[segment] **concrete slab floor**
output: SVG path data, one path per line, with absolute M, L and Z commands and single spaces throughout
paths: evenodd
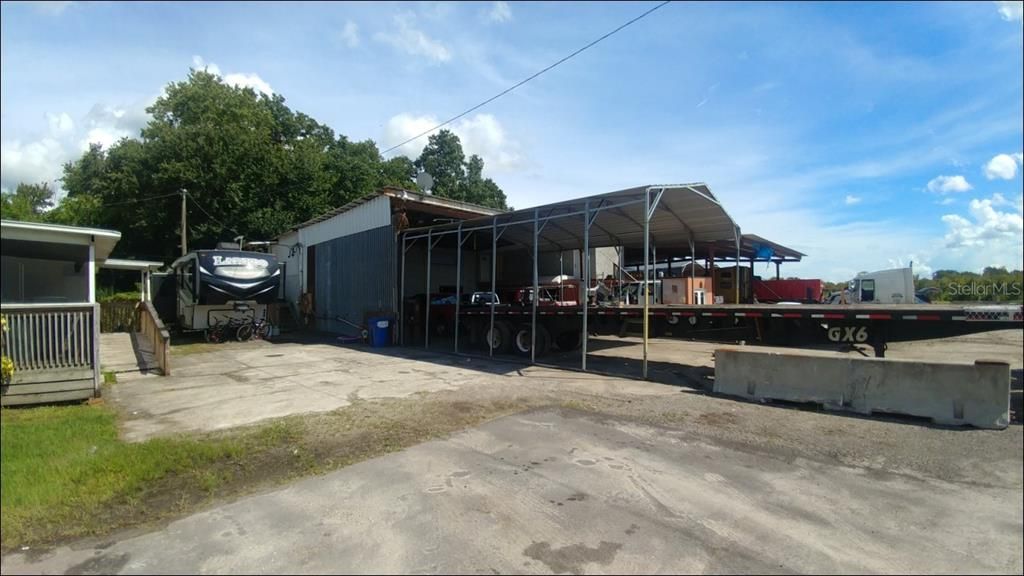
M 322 342 L 291 343 L 271 342 L 228 343 L 208 348 L 204 353 L 182 354 L 172 351 L 172 377 L 133 373 L 119 374 L 119 383 L 107 392 L 108 399 L 123 410 L 123 438 L 133 441 L 179 432 L 219 430 L 297 413 L 324 412 L 342 408 L 359 399 L 408 397 L 414 394 L 458 390 L 517 380 L 551 389 L 572 388 L 591 394 L 646 395 L 672 394 L 682 388 L 709 389 L 713 371 L 713 351 L 719 344 L 658 339 L 650 341 L 651 382 L 637 381 L 641 348 L 638 338 L 595 337 L 590 356 L 590 368 L 622 376 L 586 374 L 536 366 L 441 354 L 443 344 L 431 352 L 418 348 L 371 349 L 363 347 L 344 347 Z M 1019 423 L 1021 410 L 1021 368 L 1024 362 L 1021 330 L 1012 330 L 928 341 L 893 344 L 889 357 L 970 361 L 980 358 L 998 358 L 1010 362 L 1013 374 L 1011 406 Z M 545 360 L 578 367 L 578 353 L 561 353 Z
M 256 342 L 216 344 L 203 353 L 172 354 L 172 376 L 165 377 L 149 374 L 125 374 L 104 394 L 122 413 L 122 437 L 131 442 L 167 434 L 226 429 L 293 414 L 327 412 L 350 405 L 353 401 L 382 398 L 403 398 L 418 394 L 475 387 L 516 379 L 537 384 L 572 386 L 573 377 L 581 376 L 592 393 L 617 391 L 643 395 L 676 393 L 678 389 L 632 380 L 580 374 L 551 369 L 452 356 L 412 349 L 375 350 L 364 347 L 344 347 L 321 343 Z
M 881 572 L 946 573 L 1021 572 L 1024 523 L 1020 485 L 982 485 L 898 474 L 788 456 L 772 449 L 735 448 L 706 442 L 685 432 L 640 424 L 632 420 L 546 409 L 506 417 L 466 432 L 195 514 L 150 533 L 76 549 L 62 548 L 32 559 L 18 552 L 4 558 L 3 574 L 37 573 L 130 574 L 167 573 L 573 573 L 698 573 Z

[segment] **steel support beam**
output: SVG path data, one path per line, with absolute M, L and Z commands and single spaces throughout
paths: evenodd
M 493 356 L 494 318 L 495 312 L 496 272 L 497 241 L 499 237 L 497 225 L 497 218 L 492 219 L 492 243 L 491 266 L 491 284 L 490 307 L 490 328 L 487 337 L 487 343 L 489 356 Z
M 457 236 L 457 255 L 456 278 L 456 295 L 454 325 L 454 342 L 453 347 L 456 354 L 458 353 L 459 327 L 462 275 L 462 249 L 463 245 L 462 224 L 460 223 Z
M 691 253 L 691 279 L 690 294 L 686 296 L 686 302 L 692 305 L 696 304 L 694 292 L 695 286 L 695 269 L 696 265 L 695 256 L 695 244 L 692 232 L 689 236 L 689 245 Z
M 650 242 L 649 235 L 650 213 L 650 189 L 644 191 L 644 206 L 643 239 L 644 261 L 644 280 L 650 278 Z M 649 295 L 643 294 L 643 335 L 642 340 L 643 344 L 642 371 L 642 376 L 645 380 L 648 376 L 648 343 L 649 321 Z M 643 283 L 640 288 L 644 287 Z
M 533 230 L 533 287 L 531 317 L 531 364 L 536 362 L 536 335 L 537 331 L 536 322 L 537 305 L 539 297 L 539 274 L 538 251 L 538 241 L 540 229 L 538 217 L 540 211 L 534 209 Z
M 431 256 L 433 245 L 431 231 L 428 231 L 427 242 L 426 271 L 425 304 L 425 349 L 429 349 L 430 310 L 431 298 L 430 292 L 431 280 Z
M 735 231 L 736 257 L 735 276 L 734 280 L 735 290 L 735 303 L 738 304 L 740 297 L 740 264 L 741 242 L 741 237 L 740 228 L 736 226 Z
M 402 250 L 400 268 L 399 308 L 399 319 L 397 324 L 399 331 L 399 344 L 405 346 L 405 317 L 404 313 L 405 293 L 405 279 L 406 263 L 407 241 L 403 234 L 402 243 Z
M 590 217 L 590 205 L 589 200 L 585 201 L 584 220 L 583 266 L 581 282 L 578 292 L 581 305 L 582 317 L 581 350 L 581 369 L 586 371 L 587 367 L 588 331 L 590 268 L 589 241 L 590 236 L 589 231 L 593 221 Z

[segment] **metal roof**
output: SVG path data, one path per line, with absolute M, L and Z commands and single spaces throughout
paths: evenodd
M 705 183 L 642 186 L 464 221 L 461 225 L 464 231 L 485 230 L 493 226 L 503 229 L 501 240 L 532 247 L 534 217 L 539 221 L 538 251 L 578 249 L 583 247 L 584 213 L 588 210 L 594 220 L 590 230 L 589 247 L 621 246 L 643 249 L 644 195 L 649 192 L 653 208 L 649 226 L 651 242 L 654 246 L 686 246 L 691 239 L 695 242 L 735 241 L 738 231 L 737 226 Z M 459 222 L 407 230 L 408 239 L 451 233 L 459 228 Z
M 382 195 L 405 200 L 412 203 L 441 207 L 465 213 L 466 217 L 482 215 L 491 215 L 505 213 L 503 211 L 474 204 L 413 191 L 395 187 L 386 187 L 363 196 L 346 204 L 326 212 L 289 229 L 298 230 L 347 212 Z
M 752 260 L 760 262 L 800 262 L 805 254 L 753 234 L 741 234 L 739 257 L 742 261 Z M 735 261 L 737 254 L 735 240 L 721 240 L 710 242 L 695 242 L 693 254 L 699 261 L 713 257 L 717 260 Z M 660 245 L 656 246 L 656 255 L 660 261 L 690 260 L 691 252 L 687 243 L 683 245 L 668 246 Z M 630 249 L 625 251 L 623 265 L 629 267 L 640 266 L 643 262 L 643 250 Z M 769 247 L 769 255 L 765 255 L 761 250 Z

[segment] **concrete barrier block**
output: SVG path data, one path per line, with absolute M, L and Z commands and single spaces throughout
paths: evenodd
M 715 392 L 757 400 L 766 399 L 821 403 L 826 409 L 845 410 L 863 414 L 892 413 L 928 417 L 936 423 L 1002 429 L 1009 424 L 1010 365 L 997 361 L 979 361 L 975 363 L 939 363 L 909 360 L 855 357 L 833 352 L 756 347 L 723 347 L 715 350 Z

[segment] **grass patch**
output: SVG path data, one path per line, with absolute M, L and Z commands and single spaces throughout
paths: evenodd
M 7 549 L 26 543 L 45 541 L 55 537 L 92 534 L 104 527 L 95 523 L 100 508 L 119 500 L 127 500 L 142 493 L 155 482 L 170 475 L 188 475 L 214 462 L 237 456 L 244 452 L 245 444 L 227 439 L 211 442 L 183 439 L 162 439 L 139 444 L 125 444 L 118 439 L 114 412 L 102 405 L 77 405 L 23 409 L 4 409 L 0 421 L 2 436 L 0 455 L 0 477 L 2 481 L 0 529 L 3 537 L 2 548 Z
M 103 377 L 103 385 L 112 385 L 117 383 L 117 377 L 115 372 L 111 371 L 102 371 Z
M 122 528 L 181 516 L 221 498 L 232 498 L 300 476 L 321 473 L 397 450 L 527 408 L 522 403 L 504 401 L 450 402 L 409 398 L 360 403 L 329 413 L 288 417 L 266 423 L 225 432 L 155 439 L 140 443 L 126 443 L 118 439 L 115 411 L 101 404 L 2 410 L 2 426 L 0 548 L 5 551 L 24 545 L 51 546 L 73 538 L 105 535 Z

